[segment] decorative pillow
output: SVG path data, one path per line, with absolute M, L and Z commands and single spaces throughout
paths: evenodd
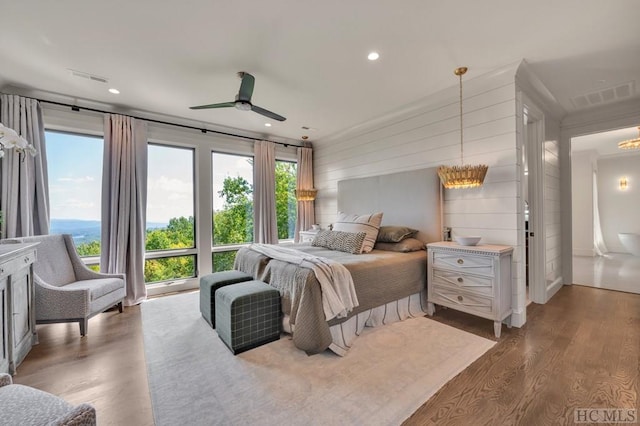
M 328 248 L 329 249 L 355 254 L 360 254 L 363 242 L 367 233 L 363 232 L 353 233 L 327 230 L 319 231 L 312 241 L 312 246 Z
M 414 229 L 402 226 L 381 226 L 377 237 L 376 242 L 385 242 L 392 243 L 399 242 L 406 238 L 412 237 L 419 231 Z
M 422 250 L 425 250 L 425 244 L 421 241 L 414 238 L 406 238 L 401 241 L 396 243 L 378 242 L 375 245 L 375 249 L 398 252 L 410 252 Z
M 383 213 L 368 214 L 362 215 L 349 214 L 342 212 L 338 212 L 338 216 L 332 230 L 347 232 L 365 232 L 366 234 L 362 247 L 361 252 L 366 253 L 370 252 L 372 250 L 376 240 L 382 219 Z

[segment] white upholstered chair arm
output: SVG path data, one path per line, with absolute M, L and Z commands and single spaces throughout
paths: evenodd
M 125 274 L 114 274 L 100 273 L 92 270 L 86 266 L 77 252 L 71 236 L 65 234 L 65 242 L 67 246 L 68 252 L 74 271 L 77 280 L 87 280 L 105 278 L 120 278 L 126 281 Z
M 0 387 L 6 386 L 12 384 L 12 376 L 6 373 L 0 373 Z
M 53 286 L 47 283 L 36 274 L 34 274 L 35 291 L 37 295 L 35 312 L 36 314 L 36 320 L 65 319 L 84 318 L 90 313 L 90 294 L 89 290 L 81 289 L 66 289 L 62 287 Z

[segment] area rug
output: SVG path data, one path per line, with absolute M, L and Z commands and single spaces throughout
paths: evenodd
M 442 324 L 424 317 L 365 330 L 345 357 L 339 357 L 330 352 L 309 356 L 297 349 L 286 335 L 277 341 L 234 356 L 200 315 L 198 292 L 153 299 L 142 304 L 142 320 L 149 385 L 156 426 L 171 425 L 335 425 L 368 424 L 390 425 L 399 424 L 413 413 L 441 387 L 494 345 L 492 341 Z

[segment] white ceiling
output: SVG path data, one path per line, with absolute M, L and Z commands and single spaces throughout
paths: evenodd
M 575 110 L 572 101 L 574 97 L 631 82 L 634 95 L 638 96 L 640 80 L 640 7 L 637 0 L 462 0 L 449 2 L 430 0 L 286 0 L 250 1 L 192 0 L 174 1 L 148 0 L 115 0 L 99 2 L 88 0 L 0 0 L 0 88 L 33 89 L 116 105 L 124 111 L 148 111 L 282 137 L 298 139 L 307 133 L 313 141 L 342 131 L 410 104 L 458 82 L 452 71 L 458 66 L 469 66 L 468 79 L 525 59 L 567 112 Z M 252 103 L 287 117 L 287 121 L 265 128 L 264 123 L 270 121 L 255 113 L 232 109 L 189 111 L 189 106 L 234 100 L 240 82 L 235 73 L 243 69 L 257 78 Z M 108 78 L 107 84 L 71 76 L 69 68 Z M 367 61 L 367 55 L 373 49 L 381 54 L 379 61 Z M 120 96 L 107 93 L 109 86 L 121 90 Z M 314 127 L 315 131 L 301 130 L 302 126 Z
M 638 127 L 626 128 L 586 135 L 572 138 L 571 143 L 571 152 L 584 151 L 596 151 L 599 157 L 618 155 L 627 155 L 640 154 L 639 150 L 622 150 L 618 148 L 618 143 L 625 140 L 634 139 L 640 137 Z

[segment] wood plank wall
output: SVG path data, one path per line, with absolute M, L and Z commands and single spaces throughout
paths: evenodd
M 475 78 L 471 69 L 463 83 L 464 101 L 464 141 L 465 163 L 484 163 L 490 167 L 483 186 L 475 189 L 445 191 L 443 210 L 443 225 L 452 227 L 454 235 L 479 235 L 485 243 L 507 244 L 516 247 L 514 259 L 514 308 L 522 312 L 524 308 L 524 285 L 517 285 L 518 275 L 515 271 L 524 270 L 522 253 L 524 253 L 521 221 L 521 152 L 517 145 L 516 124 L 516 103 L 515 67 Z M 444 164 L 454 165 L 460 162 L 459 86 L 455 85 L 431 96 L 409 110 L 363 125 L 334 137 L 314 142 L 314 182 L 319 194 L 316 200 L 316 218 L 324 227 L 335 221 L 337 181 L 344 179 L 369 176 L 436 166 Z

